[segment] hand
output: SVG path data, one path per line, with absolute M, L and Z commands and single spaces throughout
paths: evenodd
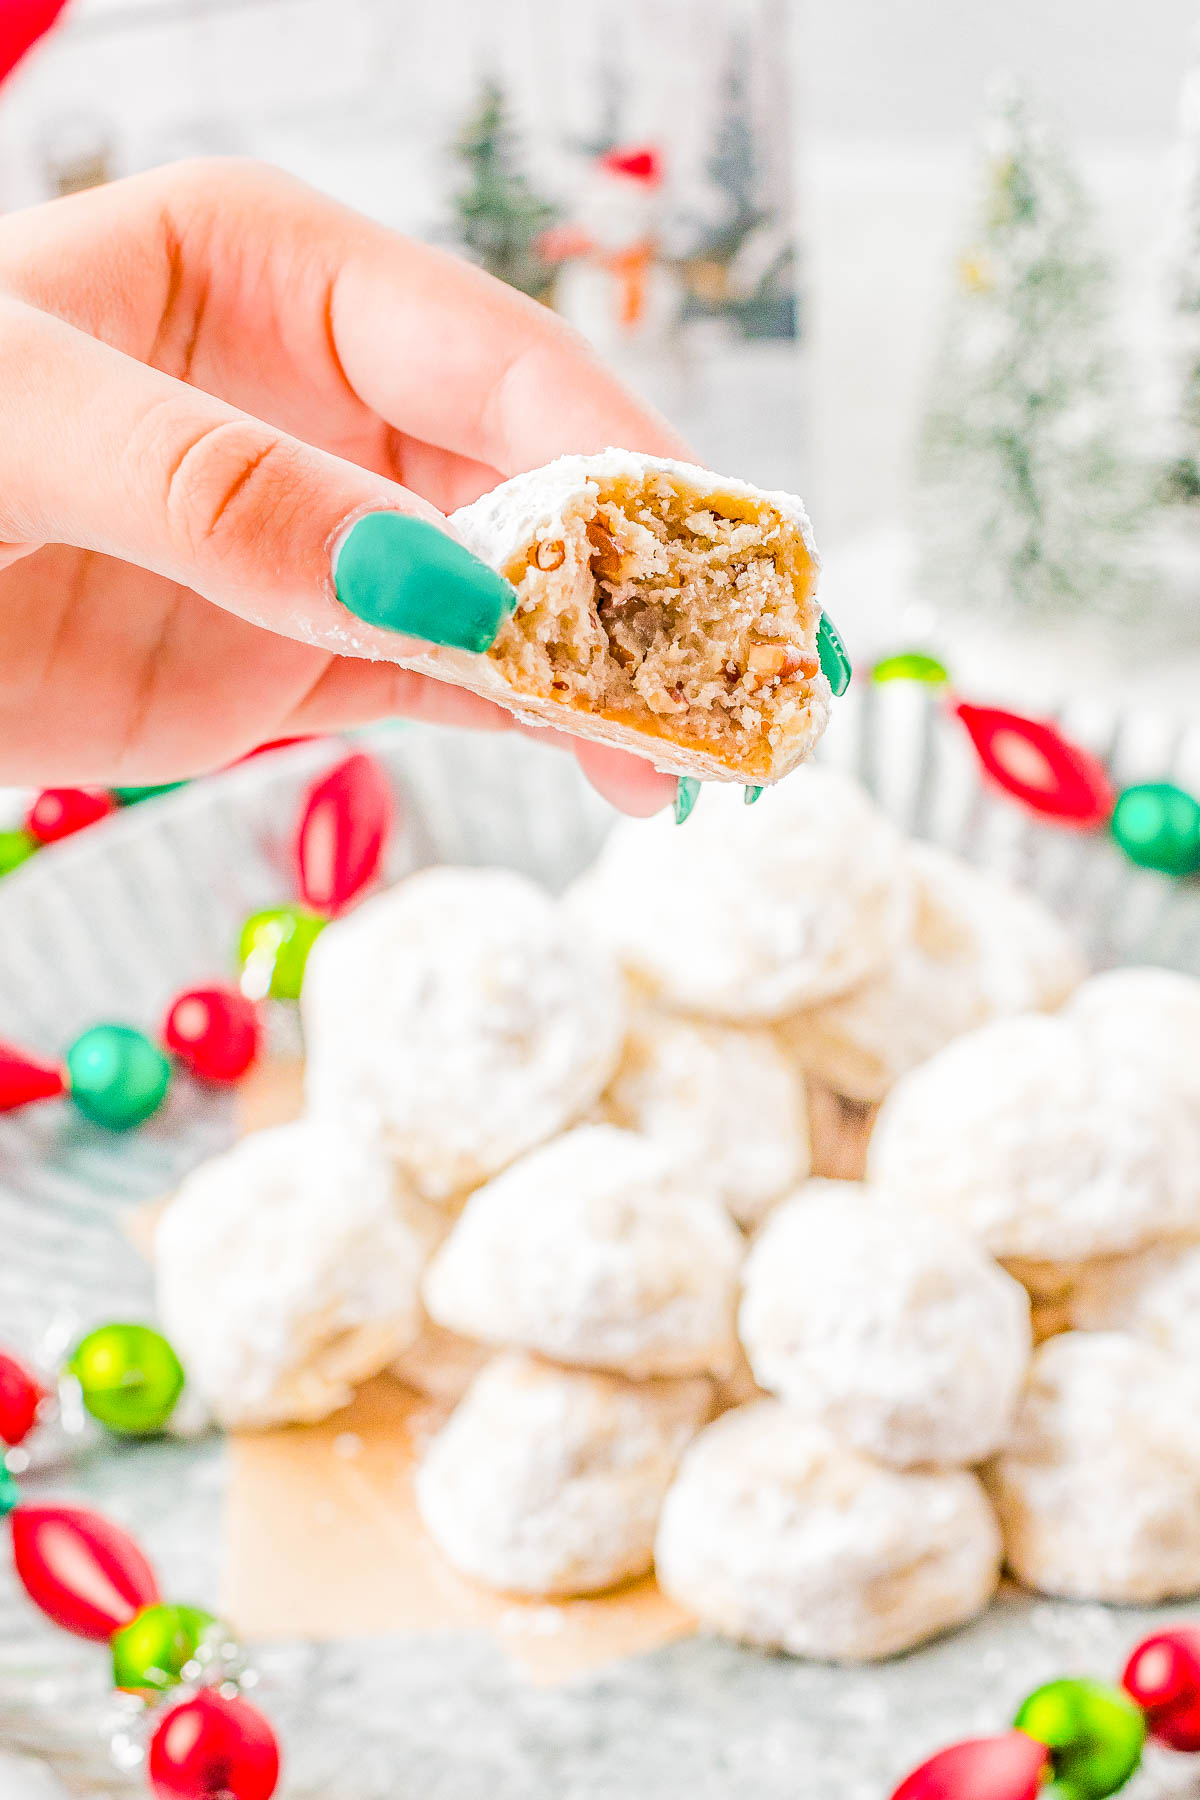
M 330 559 L 348 524 L 370 511 L 400 512 L 434 524 L 502 479 L 560 454 L 614 445 L 681 454 L 677 438 L 599 366 L 578 338 L 552 313 L 448 254 L 399 237 L 262 166 L 217 160 L 174 166 L 0 220 L 0 781 L 17 784 L 151 784 L 213 769 L 272 737 L 334 731 L 395 714 L 506 729 L 513 721 L 486 701 L 394 666 L 403 638 L 355 619 L 334 593 Z M 654 812 L 674 795 L 675 780 L 602 745 L 572 744 L 594 785 L 632 813 Z M 467 579 L 490 579 L 467 557 Z

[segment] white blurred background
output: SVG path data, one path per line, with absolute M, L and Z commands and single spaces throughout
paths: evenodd
M 447 181 L 447 146 L 483 72 L 499 73 L 514 98 L 524 149 L 553 193 L 570 184 L 564 147 L 596 135 L 616 89 L 621 142 L 665 142 L 677 208 L 698 192 L 720 96 L 722 34 L 751 33 L 753 104 L 771 123 L 777 204 L 790 174 L 800 258 L 802 341 L 730 345 L 718 335 L 693 341 L 687 366 L 652 332 L 640 342 L 604 341 L 605 351 L 684 425 L 713 464 L 805 492 L 827 552 L 880 544 L 907 516 L 915 425 L 977 168 L 976 137 L 989 79 L 1004 71 L 1025 77 L 1061 124 L 1097 207 L 1100 237 L 1118 269 L 1121 338 L 1142 364 L 1142 398 L 1153 393 L 1163 330 L 1161 247 L 1168 158 L 1196 0 L 1012 0 L 1002 8 L 972 0 L 537 0 L 74 0 L 62 27 L 29 58 L 0 95 L 0 202 L 15 206 L 42 197 L 64 170 L 96 159 L 118 174 L 191 151 L 244 151 L 269 157 L 394 224 L 438 233 Z

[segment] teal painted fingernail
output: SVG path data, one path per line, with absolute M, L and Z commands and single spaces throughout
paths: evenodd
M 512 585 L 442 530 L 424 520 L 392 511 L 367 514 L 352 526 L 335 553 L 333 575 L 337 599 L 365 623 L 441 645 L 449 645 L 479 654 L 488 649 L 516 603 Z
M 676 825 L 682 825 L 692 813 L 701 789 L 701 782 L 694 778 L 682 777 L 677 779 L 677 786 L 674 807 L 674 817 Z
M 817 642 L 821 670 L 828 681 L 834 696 L 839 697 L 846 692 L 852 673 L 852 666 L 840 635 L 828 614 L 823 613 L 818 627 Z
M 746 785 L 743 790 L 743 798 L 745 806 L 751 806 L 759 799 L 764 790 L 762 786 Z

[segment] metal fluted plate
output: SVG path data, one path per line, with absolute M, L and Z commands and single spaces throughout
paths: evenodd
M 878 1800 L 902 1770 L 940 1742 L 997 1728 L 1034 1681 L 1065 1670 L 1114 1671 L 1145 1619 L 1169 1615 L 1051 1603 L 1009 1593 L 976 1625 L 885 1667 L 851 1672 L 766 1657 L 698 1637 L 551 1690 L 528 1687 L 491 1641 L 463 1634 L 256 1647 L 263 1703 L 280 1726 L 288 1756 L 283 1800 L 673 1800 L 685 1790 L 696 1800 Z M 109 1016 L 153 1027 L 179 988 L 227 973 L 239 923 L 249 911 L 292 897 L 287 847 L 302 787 L 341 752 L 325 744 L 281 752 L 127 812 L 42 855 L 0 884 L 0 1035 L 54 1055 L 85 1025 Z M 121 1228 L 124 1209 L 162 1193 L 230 1135 L 230 1105 L 179 1082 L 165 1113 L 134 1135 L 113 1139 L 57 1106 L 0 1120 L 0 1341 L 49 1357 L 99 1318 L 150 1312 L 149 1276 Z M 1133 871 L 1104 840 L 1046 829 L 982 789 L 961 733 L 923 692 L 899 687 L 854 691 L 840 705 L 824 754 L 860 773 L 902 825 L 1027 880 L 1076 927 L 1096 962 L 1143 960 L 1200 968 L 1200 890 Z M 611 818 L 563 755 L 517 737 L 497 739 L 412 729 L 370 733 L 370 745 L 392 775 L 404 815 L 390 874 L 434 860 L 509 864 L 558 888 L 590 860 Z M 102 1651 L 45 1626 L 0 1567 L 0 1748 L 42 1757 L 70 1795 L 140 1794 L 141 1776 L 114 1768 L 108 1747 L 115 1715 Z M 219 1438 L 137 1445 L 92 1442 L 71 1464 L 41 1471 L 33 1486 L 75 1494 L 126 1522 L 146 1545 L 169 1592 L 203 1604 L 215 1602 L 223 1460 Z M 1200 744 L 1156 721 L 1083 716 L 1063 721 L 1111 760 L 1118 782 L 1167 775 L 1200 790 Z M 1159 1758 L 1131 1796 L 1190 1793 L 1191 1765 Z M 296 1028 L 282 1008 L 272 1025 L 281 1042 Z

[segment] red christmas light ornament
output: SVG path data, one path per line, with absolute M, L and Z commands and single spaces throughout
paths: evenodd
M 165 1044 L 193 1074 L 204 1080 L 219 1084 L 234 1084 L 244 1075 L 257 1056 L 260 1044 L 260 1027 L 256 1008 L 239 990 L 222 987 L 192 989 L 177 997 L 169 1010 L 162 1033 Z
M 969 734 L 983 767 L 997 785 L 1038 813 L 1071 828 L 1092 829 L 1106 822 L 1112 814 L 1116 796 L 1103 766 L 1098 759 L 1067 740 L 1051 725 L 1000 709 L 957 703 L 954 709 Z
M 0 1113 L 11 1111 L 35 1101 L 59 1097 L 65 1090 L 65 1082 L 61 1069 L 31 1057 L 14 1046 L 0 1042 Z
M 664 177 L 661 152 L 653 145 L 625 148 L 615 148 L 599 157 L 599 166 L 609 173 L 624 176 L 650 187 L 659 185 Z
M 64 8 L 67 0 L 5 0 L 0 7 L 0 80 L 4 79 L 17 65 L 36 41 L 48 31 Z
M 273 1731 L 260 1712 L 243 1699 L 227 1697 L 209 1688 L 171 1709 L 159 1723 L 149 1746 L 147 1769 L 152 1793 L 161 1800 L 271 1800 L 279 1779 L 279 1751 Z
M 42 1402 L 47 1397 L 46 1391 L 28 1369 L 15 1358 L 4 1352 L 0 1352 L 0 1440 L 11 1447 L 21 1444 L 36 1423 Z
M 312 786 L 303 808 L 294 851 L 301 898 L 315 911 L 336 914 L 363 891 L 378 873 L 386 848 L 392 820 L 392 797 L 385 774 L 372 758 L 359 752 L 345 759 Z
M 1036 1800 L 1050 1757 L 1050 1749 L 1018 1730 L 1004 1735 L 965 1741 L 941 1751 L 915 1770 L 896 1789 L 891 1800 Z
M 1122 1677 L 1122 1687 L 1144 1712 L 1150 1736 L 1178 1751 L 1200 1752 L 1200 1628 L 1183 1627 L 1156 1634 L 1140 1643 L 1130 1657 Z
M 159 1600 L 155 1575 L 140 1549 L 122 1528 L 92 1511 L 73 1507 L 20 1504 L 11 1513 L 13 1554 L 16 1571 L 30 1598 L 57 1625 L 80 1636 L 105 1643 L 143 1607 Z
M 97 822 L 115 810 L 116 804 L 111 795 L 105 791 L 77 788 L 49 788 L 40 793 L 29 808 L 25 819 L 26 828 L 37 841 L 44 845 L 59 841 Z

